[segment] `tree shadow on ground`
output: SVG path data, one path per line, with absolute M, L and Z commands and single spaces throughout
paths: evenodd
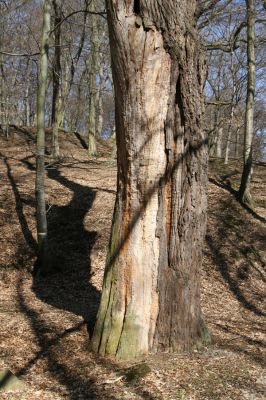
M 265 283 L 265 263 L 260 253 L 264 246 L 266 231 L 264 225 L 259 225 L 253 220 L 254 225 L 252 230 L 250 221 L 245 212 L 231 196 L 220 199 L 219 204 L 215 217 L 217 221 L 217 228 L 215 229 L 216 237 L 208 233 L 206 236 L 206 241 L 209 248 L 212 259 L 219 269 L 221 275 L 231 291 L 241 304 L 247 309 L 251 311 L 258 316 L 266 316 L 266 312 L 262 310 L 256 305 L 258 293 L 251 289 L 249 284 L 249 280 L 255 279 Z M 212 221 L 212 225 L 215 225 L 215 221 Z
M 65 206 L 52 205 L 48 214 L 48 260 L 49 264 L 48 275 L 44 276 L 38 274 L 34 276 L 33 289 L 38 298 L 54 306 L 71 312 L 77 315 L 81 315 L 88 324 L 89 332 L 93 327 L 100 299 L 100 295 L 97 289 L 90 284 L 91 273 L 90 254 L 97 237 L 97 231 L 88 231 L 84 226 L 84 218 L 91 207 L 95 198 L 96 192 L 90 188 L 79 184 L 66 178 L 56 167 L 47 169 L 47 174 L 50 179 L 54 180 L 72 192 L 72 200 Z
M 97 377 L 92 373 L 89 374 L 89 377 L 79 371 L 75 371 L 75 363 L 73 366 L 69 358 L 75 352 L 75 349 L 68 349 L 63 341 L 72 334 L 81 330 L 84 323 L 79 323 L 61 333 L 56 332 L 56 327 L 49 324 L 45 320 L 45 316 L 43 316 L 27 303 L 22 291 L 23 283 L 18 281 L 18 302 L 20 310 L 28 319 L 38 345 L 40 349 L 33 358 L 28 361 L 21 369 L 17 371 L 16 376 L 21 377 L 27 373 L 39 360 L 46 360 L 48 372 L 56 381 L 59 385 L 64 387 L 68 396 L 67 398 L 71 400 L 82 399 L 96 399 L 117 400 L 114 396 L 96 384 Z M 50 386 L 46 388 L 57 393 L 57 383 L 54 388 Z M 62 353 L 69 361 L 65 364 L 62 359 Z M 52 333 L 52 338 L 48 335 Z
M 0 152 L 0 156 L 3 157 L 3 161 L 6 167 L 7 171 L 7 176 L 9 180 L 15 199 L 15 208 L 20 226 L 21 226 L 21 231 L 23 235 L 26 242 L 33 252 L 36 253 L 37 249 L 37 244 L 28 225 L 27 220 L 24 213 L 23 207 L 23 203 L 25 202 L 22 198 L 18 189 L 16 181 L 12 173 L 12 170 L 7 157 L 4 157 Z
M 256 362 L 260 366 L 265 368 L 266 364 L 265 353 L 266 345 L 265 341 L 252 338 L 246 334 L 239 333 L 237 329 L 233 326 L 228 325 L 228 323 L 223 324 L 219 323 L 215 323 L 215 326 L 220 330 L 224 332 L 230 336 L 230 338 L 226 340 L 218 341 L 219 347 L 228 349 L 237 353 L 241 353 L 247 356 Z M 265 331 L 263 323 L 259 330 L 259 332 Z
M 70 180 L 59 171 L 57 165 L 53 163 L 53 167 L 46 167 L 48 177 L 72 192 L 72 199 L 67 205 L 61 206 L 51 203 L 47 209 L 48 239 L 48 263 L 46 275 L 36 274 L 38 267 L 38 260 L 36 261 L 33 276 L 33 292 L 43 301 L 61 309 L 72 312 L 77 315 L 81 315 L 88 324 L 88 332 L 92 331 L 98 308 L 100 297 L 100 293 L 90 282 L 91 273 L 90 254 L 97 237 L 97 231 L 88 231 L 84 225 L 84 218 L 92 206 L 97 191 Z M 16 209 L 23 234 L 28 243 L 36 249 L 36 244 L 23 213 L 23 203 L 7 160 L 5 160 L 8 176 L 15 195 Z M 31 171 L 35 171 L 34 156 L 32 155 L 19 160 Z
M 112 384 L 112 380 L 105 382 L 105 378 L 111 373 L 114 378 L 114 383 L 121 380 L 127 370 L 113 360 L 89 353 L 89 343 L 87 348 L 75 348 L 75 339 L 70 337 L 81 331 L 85 325 L 83 321 L 75 324 L 62 332 L 56 325 L 56 319 L 49 321 L 45 314 L 41 313 L 34 308 L 26 298 L 23 292 L 23 281 L 20 279 L 17 283 L 17 301 L 20 311 L 26 316 L 39 348 L 35 355 L 21 368 L 16 373 L 17 378 L 23 377 L 32 368 L 38 363 L 45 363 L 45 369 L 54 381 L 48 380 L 49 384 L 46 389 L 58 393 L 58 385 L 64 388 L 64 394 L 70 400 L 95 400 L 99 399 L 112 400 L 118 400 L 114 391 L 109 385 Z M 142 387 L 134 383 L 124 381 L 125 389 L 130 389 L 132 393 L 140 395 L 142 399 L 152 400 L 156 400 L 148 391 L 144 391 Z M 99 369 L 96 368 L 101 367 L 102 380 L 99 379 Z
M 213 178 L 209 178 L 209 182 L 210 182 L 218 187 L 226 190 L 231 194 L 232 194 L 242 207 L 256 219 L 262 222 L 266 223 L 266 219 L 258 214 L 252 209 L 240 200 L 239 196 L 238 191 L 233 188 L 229 179 L 227 175 L 222 177 L 221 177 L 220 181 L 217 180 Z
M 49 260 L 53 272 L 50 276 L 34 275 L 32 290 L 40 300 L 58 309 L 68 311 L 82 317 L 82 321 L 77 323 L 62 332 L 54 319 L 51 323 L 46 316 L 29 303 L 23 292 L 23 281 L 18 281 L 17 288 L 19 309 L 28 319 L 39 348 L 37 352 L 17 373 L 17 377 L 22 377 L 41 360 L 46 360 L 49 373 L 60 385 L 65 387 L 69 399 L 73 400 L 80 399 L 97 399 L 116 400 L 117 398 L 104 383 L 97 382 L 97 375 L 93 373 L 94 365 L 98 365 L 108 373 L 116 371 L 121 374 L 121 365 L 112 360 L 89 354 L 89 339 L 87 341 L 88 347 L 75 350 L 75 346 L 69 347 L 67 342 L 70 337 L 86 328 L 91 336 L 94 325 L 100 298 L 100 293 L 90 282 L 91 273 L 90 254 L 97 237 L 97 232 L 85 230 L 84 219 L 92 206 L 97 190 L 79 184 L 69 179 L 61 173 L 57 165 L 48 166 L 46 169 L 48 178 L 55 181 L 72 192 L 72 197 L 68 205 L 60 206 L 51 203 L 48 214 L 49 250 Z M 88 361 L 85 366 L 91 369 L 89 374 L 80 369 L 76 370 L 73 360 L 77 360 L 80 351 L 88 355 Z M 124 383 L 132 391 L 146 399 L 153 400 L 153 396 L 130 383 Z M 29 157 L 20 161 L 31 171 L 36 170 Z M 60 354 L 65 354 L 65 361 L 60 358 Z M 56 391 L 56 387 L 51 389 Z
M 241 279 L 237 279 L 231 272 L 232 272 L 226 257 L 212 239 L 210 235 L 206 235 L 206 241 L 211 251 L 212 256 L 215 263 L 218 267 L 222 277 L 227 284 L 228 284 L 229 288 L 234 295 L 241 304 L 247 309 L 251 311 L 255 314 L 259 316 L 266 316 L 266 313 L 261 310 L 252 302 L 246 298 L 245 294 L 244 294 L 240 285 Z
M 231 194 L 225 193 L 216 203 L 216 196 L 209 216 L 210 220 L 208 233 L 205 238 L 208 248 L 208 253 L 218 270 L 223 281 L 241 306 L 240 310 L 232 309 L 232 316 L 223 324 L 214 322 L 215 328 L 219 330 L 218 339 L 219 346 L 244 354 L 256 361 L 260 365 L 264 367 L 263 354 L 266 344 L 254 334 L 254 322 L 259 326 L 257 333 L 263 335 L 263 318 L 266 314 L 263 304 L 266 280 L 265 271 L 265 262 L 262 257 L 265 246 L 265 225 L 258 222 L 260 218 L 251 218 L 250 210 L 246 210 L 236 199 L 235 192 L 230 185 L 225 186 L 214 179 L 209 180 L 217 186 L 227 190 Z M 223 333 L 229 336 L 224 338 Z

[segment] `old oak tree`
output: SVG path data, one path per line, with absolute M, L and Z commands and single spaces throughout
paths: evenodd
M 203 101 L 204 63 L 194 22 L 196 5 L 196 0 L 143 0 L 139 1 L 125 0 L 107 0 L 107 7 L 115 93 L 118 171 L 117 182 L 118 187 L 101 301 L 91 345 L 93 350 L 103 355 L 113 355 L 120 359 L 130 359 L 149 351 L 168 350 L 187 350 L 206 342 L 209 338 L 201 313 L 199 276 L 206 219 L 207 145 L 202 128 Z

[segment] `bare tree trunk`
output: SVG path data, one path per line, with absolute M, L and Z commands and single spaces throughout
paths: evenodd
M 9 132 L 10 116 L 10 101 L 9 96 L 6 97 L 5 106 L 5 131 L 6 137 L 8 140 L 9 136 Z
M 193 24 L 196 1 L 166 2 L 162 0 L 144 1 L 108 0 L 107 5 L 115 92 L 118 165 L 118 188 L 100 306 L 91 344 L 93 350 L 103 355 L 109 354 L 121 359 L 130 359 L 153 350 L 187 350 L 199 346 L 209 338 L 201 313 L 199 271 L 201 261 L 206 219 L 207 143 L 202 127 L 204 65 L 197 36 Z
M 217 158 L 221 158 L 222 156 L 222 145 L 223 131 L 223 127 L 219 127 L 218 130 L 216 145 L 216 156 Z
M 68 64 L 67 60 L 65 60 L 65 67 L 64 78 L 61 90 L 60 103 L 58 114 L 59 127 L 62 128 L 64 125 L 65 113 L 66 103 L 71 89 L 71 85 L 72 83 L 70 78 L 71 70 L 71 69 Z
M 98 62 L 99 40 L 98 35 L 96 15 L 91 15 L 92 25 L 91 37 L 91 41 L 92 47 L 89 59 L 89 98 L 88 121 L 88 149 L 89 155 L 93 156 L 97 155 L 96 138 L 96 77 Z M 94 11 L 95 9 L 95 0 L 91 0 L 91 10 Z
M 4 129 L 3 128 L 4 120 L 4 81 L 5 83 L 4 70 L 3 55 L 0 51 L 0 78 L 1 76 L 0 83 L 0 128 Z M 0 50 L 2 50 L 2 41 L 3 23 L 0 17 Z
M 43 21 L 41 45 L 40 67 L 39 72 L 37 103 L 37 137 L 36 160 L 36 184 L 35 182 L 36 200 L 37 236 L 38 242 L 40 267 L 45 268 L 46 249 L 47 241 L 47 225 L 45 201 L 45 191 L 44 187 L 45 175 L 45 103 L 48 68 L 48 60 L 49 38 L 50 27 L 51 5 L 50 0 L 45 0 L 43 12 Z
M 234 100 L 235 102 L 234 96 L 235 98 L 235 92 L 236 88 L 234 84 L 231 109 L 230 117 L 229 121 L 228 132 L 226 140 L 225 154 L 224 163 L 226 165 L 228 164 L 230 151 L 232 138 L 232 126 L 234 115 L 235 109 L 235 105 Z
M 96 135 L 97 137 L 101 137 L 102 130 L 103 124 L 103 98 L 104 92 L 103 94 L 104 88 L 104 82 L 105 84 L 104 77 L 104 66 L 102 62 L 100 63 L 99 72 L 99 82 L 97 90 L 96 102 L 97 108 L 96 106 L 97 111 L 96 126 Z
M 247 12 L 247 47 L 248 69 L 248 77 L 247 90 L 245 119 L 244 142 L 244 150 L 243 159 L 244 163 L 239 192 L 239 196 L 242 202 L 253 208 L 254 206 L 254 201 L 250 192 L 250 185 L 252 173 L 252 147 L 254 123 L 254 103 L 255 81 L 255 11 L 254 0 L 246 0 Z
M 24 100 L 25 118 L 25 124 L 26 126 L 30 126 L 30 111 L 29 94 L 30 76 L 30 62 L 28 62 L 27 66 L 25 83 L 26 83 L 25 97 Z
M 52 153 L 53 159 L 58 159 L 60 155 L 59 146 L 59 139 L 58 137 L 59 133 L 60 115 L 61 91 L 60 87 L 61 83 L 61 24 L 60 24 L 62 17 L 62 4 L 61 0 L 53 0 L 53 7 L 55 16 L 54 19 L 54 33 L 55 39 L 54 41 L 55 45 L 55 49 L 53 67 L 53 87 L 52 110 L 52 131 L 53 129 L 52 138 Z
M 239 134 L 240 129 L 238 126 L 236 131 L 235 138 L 235 159 L 237 159 L 239 155 Z
M 229 124 L 227 137 L 226 140 L 225 155 L 224 160 L 224 164 L 227 165 L 229 160 L 230 148 L 231 144 L 232 132 L 232 122 L 234 114 L 234 104 L 233 104 L 231 109 L 230 120 Z

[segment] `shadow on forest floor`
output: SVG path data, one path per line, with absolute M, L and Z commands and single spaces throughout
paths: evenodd
M 234 190 L 229 179 L 239 172 L 232 172 L 229 174 L 209 179 L 210 183 L 214 185 L 212 191 L 213 195 L 209 197 L 208 232 L 206 236 L 206 253 L 212 261 L 211 265 L 218 273 L 217 289 L 221 292 L 221 299 L 216 299 L 219 307 L 224 307 L 223 313 L 214 317 L 209 315 L 210 324 L 215 333 L 218 346 L 247 356 L 261 366 L 265 366 L 265 359 L 263 353 L 266 349 L 264 320 L 266 315 L 265 304 L 266 265 L 264 256 L 266 231 L 263 217 L 239 202 L 236 190 Z M 263 187 L 263 179 L 257 176 L 257 183 Z M 216 188 L 223 188 L 228 192 L 222 192 Z M 213 283 L 216 281 L 213 276 Z M 256 186 L 258 191 L 260 186 Z
M 85 229 L 84 222 L 85 217 L 91 208 L 97 191 L 85 186 L 81 185 L 65 177 L 54 163 L 53 166 L 46 168 L 48 178 L 55 181 L 71 192 L 72 197 L 69 203 L 61 206 L 54 204 L 50 204 L 47 214 L 48 234 L 48 249 L 49 275 L 41 276 L 34 274 L 33 283 L 33 290 L 39 299 L 56 307 L 73 313 L 77 315 L 81 315 L 88 324 L 88 329 L 91 334 L 98 308 L 100 295 L 97 289 L 90 284 L 91 271 L 90 258 L 90 254 L 97 237 L 97 232 L 93 230 L 89 231 Z M 35 166 L 26 157 L 22 161 L 29 170 L 35 170 Z
M 47 165 L 47 185 L 51 190 L 48 218 L 51 264 L 57 272 L 49 277 L 35 277 L 31 293 L 31 280 L 20 275 L 12 283 L 17 302 L 16 313 L 10 315 L 10 325 L 6 324 L 10 314 L 4 314 L 6 340 L 1 349 L 6 350 L 6 358 L 20 377 L 34 383 L 36 390 L 41 388 L 71 400 L 103 399 L 116 400 L 123 398 L 141 399 L 176 398 L 190 397 L 191 386 L 200 398 L 215 398 L 221 387 L 225 387 L 224 398 L 237 398 L 240 388 L 254 388 L 254 379 L 247 374 L 243 376 L 241 361 L 248 372 L 250 365 L 242 355 L 252 361 L 252 369 L 265 367 L 262 350 L 266 345 L 262 335 L 265 328 L 262 319 L 265 314 L 262 307 L 263 293 L 262 286 L 265 282 L 265 263 L 262 256 L 265 237 L 264 226 L 236 202 L 227 182 L 214 181 L 211 189 L 209 213 L 209 231 L 207 237 L 209 267 L 208 284 L 210 288 L 208 300 L 211 330 L 218 332 L 217 347 L 191 354 L 163 354 L 161 365 L 159 353 L 153 359 L 151 379 L 156 385 L 149 388 L 149 378 L 132 385 L 125 380 L 125 368 L 114 361 L 94 355 L 89 352 L 89 337 L 86 326 L 91 334 L 99 302 L 100 293 L 91 282 L 92 271 L 90 260 L 100 235 L 94 230 L 90 230 L 90 221 L 86 217 L 98 201 L 105 206 L 115 192 L 112 185 L 104 189 L 98 174 L 102 168 L 106 174 L 106 164 L 83 159 L 79 162 L 77 157 L 72 163 Z M 4 164 L 7 184 L 11 186 L 15 200 L 12 212 L 16 211 L 24 239 L 30 244 L 36 245 L 29 225 L 26 206 L 35 207 L 35 202 L 28 187 L 23 186 L 23 179 L 33 182 L 34 170 L 34 155 L 15 160 L 11 157 L 5 157 Z M 200 376 L 202 370 L 206 371 L 199 388 L 195 387 L 194 376 Z M 80 172 L 81 168 L 92 174 L 92 178 L 82 177 Z M 166 392 L 162 398 L 157 390 L 157 383 Z M 214 297 L 218 286 L 222 290 L 221 298 Z M 30 175 L 18 168 L 19 164 L 26 166 Z M 102 191 L 106 192 L 106 199 L 95 197 Z M 93 224 L 102 235 L 101 225 Z M 89 187 L 76 182 L 86 182 L 90 182 Z M 209 375 L 214 376 L 213 382 L 207 380 Z M 208 395 L 211 384 L 214 394 Z M 227 361 L 229 372 L 223 367 Z M 230 377 L 230 388 L 225 386 Z M 206 394 L 201 390 L 206 384 Z M 221 179 L 227 180 L 228 176 L 224 175 Z M 15 301 L 8 304 L 14 307 Z M 215 355 L 216 350 L 221 357 Z M 235 387 L 235 393 L 230 392 Z
M 96 195 L 97 189 L 81 185 L 65 176 L 56 164 L 51 166 L 48 165 L 46 169 L 48 179 L 57 183 L 71 192 L 71 200 L 65 205 L 50 204 L 48 214 L 48 242 L 50 266 L 54 273 L 49 276 L 34 275 L 32 289 L 39 300 L 56 309 L 63 310 L 82 317 L 82 321 L 73 324 L 63 331 L 56 319 L 51 321 L 47 317 L 47 310 L 44 314 L 29 301 L 23 290 L 23 280 L 18 280 L 16 289 L 18 310 L 26 317 L 39 349 L 22 367 L 17 370 L 16 375 L 22 378 L 40 363 L 45 361 L 47 371 L 60 386 L 64 387 L 69 399 L 76 400 L 78 392 L 79 399 L 97 399 L 116 400 L 117 398 L 105 385 L 98 381 L 93 366 L 97 366 L 106 370 L 106 374 L 124 373 L 118 363 L 90 354 L 89 349 L 89 338 L 92 333 L 100 298 L 100 293 L 90 282 L 91 272 L 90 257 L 91 251 L 98 236 L 96 231 L 89 231 L 85 229 L 84 220 L 92 206 Z M 15 196 L 16 208 L 22 231 L 28 242 L 34 241 L 23 212 L 23 202 L 11 169 L 6 158 L 7 173 Z M 81 356 L 75 348 L 75 343 L 71 336 L 78 334 L 84 335 L 84 329 L 86 337 L 86 347 L 81 350 L 87 359 L 84 363 L 84 368 L 90 365 L 91 373 L 85 373 L 82 369 L 82 360 L 80 368 L 76 368 L 75 361 Z M 150 400 L 156 399 L 150 394 L 144 393 L 141 387 L 137 387 L 125 382 L 125 384 L 134 394 Z M 30 171 L 34 172 L 33 155 L 20 160 Z M 115 190 L 99 188 L 113 195 Z M 70 339 L 71 345 L 67 346 Z M 71 358 L 74 364 L 72 368 Z M 65 359 L 60 358 L 63 354 Z
M 96 370 L 99 367 L 106 372 L 107 377 L 111 375 L 115 377 L 114 382 L 119 381 L 128 370 L 109 358 L 104 358 L 90 353 L 89 348 L 89 341 L 86 342 L 86 347 L 78 350 L 74 347 L 76 343 L 73 339 L 67 343 L 71 336 L 82 331 L 85 322 L 78 323 L 62 332 L 56 332 L 56 327 L 47 322 L 44 316 L 33 308 L 27 301 L 23 293 L 23 284 L 20 280 L 17 284 L 17 299 L 20 310 L 26 317 L 34 334 L 40 350 L 20 369 L 16 373 L 17 377 L 22 377 L 37 363 L 45 359 L 47 369 L 59 385 L 64 388 L 65 394 L 67 393 L 69 400 L 94 400 L 98 399 L 111 400 L 117 400 L 117 398 L 108 387 L 104 381 L 99 381 Z M 134 394 L 139 395 L 144 399 L 151 400 L 157 400 L 154 396 L 146 391 L 140 386 L 135 386 L 135 382 L 124 381 L 125 386 L 129 388 Z M 85 369 L 89 367 L 89 373 L 85 373 Z M 80 350 L 83 354 L 83 358 L 81 357 Z M 53 386 L 48 389 L 53 390 Z M 79 365 L 77 366 L 77 360 Z
M 252 209 L 247 205 L 242 202 L 239 198 L 238 191 L 233 188 L 230 181 L 228 177 L 232 176 L 231 173 L 230 175 L 226 175 L 219 178 L 221 179 L 219 180 L 213 178 L 209 178 L 209 181 L 216 186 L 226 190 L 231 194 L 232 194 L 242 207 L 256 219 L 262 222 L 266 223 L 266 219 L 258 214 Z

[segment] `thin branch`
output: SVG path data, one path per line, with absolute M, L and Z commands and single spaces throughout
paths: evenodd
M 233 102 L 230 100 L 208 100 L 210 101 L 206 101 L 206 104 L 211 105 L 221 106 L 224 105 L 229 105 Z
M 0 54 L 7 55 L 13 57 L 32 57 L 40 54 L 40 52 L 30 54 L 26 53 L 11 53 L 3 51 L 0 50 Z
M 246 21 L 242 21 L 232 34 L 228 41 L 224 40 L 219 40 L 215 42 L 211 43 L 206 43 L 205 46 L 206 50 L 220 50 L 226 52 L 231 52 L 235 50 L 240 46 L 237 42 L 239 36 L 242 30 L 242 29 L 246 27 Z
M 209 22 L 216 18 L 232 1 L 233 0 L 227 0 L 224 4 L 219 7 L 206 17 L 198 26 L 198 30 L 203 29 L 207 24 L 208 26 Z M 204 11 L 200 14 L 198 18 L 204 14 L 204 12 L 205 12 L 215 7 L 215 4 L 213 6 L 203 10 Z M 219 1 L 215 3 L 217 4 L 218 4 Z
M 82 10 L 74 11 L 73 12 L 69 14 L 65 17 L 50 31 L 50 35 L 64 22 L 68 19 L 74 15 L 78 14 L 79 13 L 85 13 L 93 15 L 98 15 L 106 19 L 106 13 L 105 11 L 99 12 L 95 12 L 91 11 L 84 9 L 86 10 Z

